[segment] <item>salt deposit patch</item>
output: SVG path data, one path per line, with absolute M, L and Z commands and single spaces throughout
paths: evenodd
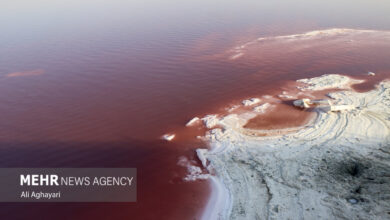
M 266 99 L 271 99 L 273 97 L 269 95 L 264 95 L 263 98 Z
M 256 107 L 255 106 L 253 110 L 258 113 L 265 113 L 271 106 L 271 104 L 269 103 L 265 103 L 263 104 Z
M 192 119 L 188 122 L 187 122 L 186 126 L 189 127 L 194 125 L 200 121 L 201 120 L 197 117 L 195 117 Z
M 278 96 L 279 98 L 290 99 L 295 99 L 298 97 L 295 95 L 291 95 L 287 93 L 289 92 L 283 91 L 281 95 L 280 93 Z
M 350 85 L 354 83 L 360 83 L 364 81 L 360 80 L 356 80 L 349 78 L 349 77 L 336 74 L 327 74 L 319 77 L 315 77 L 310 79 L 303 79 L 296 81 L 298 82 L 306 84 L 308 85 L 303 86 L 299 86 L 298 88 L 303 91 L 312 90 L 316 90 L 333 89 L 337 88 L 338 89 L 344 89 L 349 88 Z
M 219 120 L 217 116 L 218 115 L 208 115 L 203 118 L 202 119 L 202 120 L 207 128 L 212 128 L 216 126 L 219 122 Z
M 261 100 L 258 98 L 253 98 L 246 100 L 242 101 L 242 104 L 245 106 L 251 106 L 256 104 L 260 102 Z
M 201 179 L 201 180 L 208 179 L 210 176 L 210 174 L 206 173 L 203 172 L 201 168 L 201 167 L 195 165 L 195 161 L 192 161 L 185 157 L 180 157 L 178 163 L 179 166 L 186 167 L 187 169 L 188 174 L 185 176 L 183 180 L 186 181 L 195 181 Z
M 207 163 L 206 154 L 208 151 L 207 149 L 197 149 L 196 152 L 197 152 L 197 156 L 201 162 L 203 166 L 204 167 L 206 168 L 207 167 Z
M 175 137 L 177 135 L 173 134 L 164 134 L 161 138 L 164 140 L 168 141 L 172 141 Z

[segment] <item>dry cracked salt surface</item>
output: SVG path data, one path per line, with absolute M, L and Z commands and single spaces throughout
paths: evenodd
M 223 116 L 209 115 L 202 119 L 206 126 L 210 129 L 204 138 L 210 143 L 210 149 L 197 149 L 198 156 L 202 163 L 214 176 L 209 176 L 214 187 L 213 194 L 204 215 L 204 219 L 390 219 L 390 81 L 384 81 L 377 85 L 376 89 L 363 93 L 356 92 L 349 87 L 354 80 L 345 76 L 333 74 L 298 81 L 307 85 L 298 88 L 308 94 L 326 88 L 344 88 L 344 90 L 330 93 L 328 97 L 334 104 L 353 105 L 355 109 L 338 112 L 329 112 L 319 108 L 314 108 L 315 117 L 307 124 L 289 132 L 274 132 L 270 135 L 255 135 L 243 126 L 252 118 L 256 116 L 256 112 L 234 113 Z

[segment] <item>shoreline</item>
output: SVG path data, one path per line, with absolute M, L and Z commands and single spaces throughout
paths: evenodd
M 313 149 L 318 148 L 318 144 L 306 146 L 306 142 L 315 142 L 333 135 L 331 127 L 343 133 L 335 121 L 348 124 L 343 117 L 339 118 L 325 117 L 327 115 L 345 115 L 349 111 L 358 118 L 361 102 L 351 103 L 351 98 L 361 99 L 360 94 L 367 94 L 376 89 L 378 85 L 389 78 L 390 73 L 384 65 L 366 66 L 359 71 L 350 69 L 355 65 L 354 56 L 345 68 L 331 69 L 343 63 L 338 61 L 350 56 L 344 51 L 358 53 L 381 48 L 390 37 L 390 31 L 349 29 L 335 28 L 308 32 L 301 34 L 271 37 L 265 37 L 208 58 L 218 60 L 222 58 L 227 63 L 238 66 L 259 67 L 269 67 L 263 64 L 280 58 L 284 64 L 295 58 L 288 54 L 294 53 L 299 57 L 311 54 L 323 58 L 303 70 L 295 70 L 294 66 L 302 64 L 302 59 L 297 59 L 289 70 L 266 68 L 248 77 L 257 82 L 251 91 L 228 93 L 230 98 L 219 100 L 206 111 L 191 115 L 184 121 L 185 127 L 181 127 L 166 134 L 162 139 L 177 142 L 196 139 L 196 145 L 206 147 L 206 149 L 197 148 L 195 157 L 187 158 L 190 163 L 182 163 L 180 157 L 178 164 L 188 170 L 183 181 L 207 181 L 211 189 L 208 201 L 200 214 L 203 219 L 237 219 L 260 218 L 267 216 L 280 215 L 286 207 L 299 210 L 294 201 L 287 205 L 281 202 L 272 208 L 271 199 L 277 197 L 272 193 L 286 178 L 283 173 L 283 165 L 290 166 L 291 158 L 302 153 L 306 153 Z M 300 99 L 310 99 L 314 101 L 332 100 L 334 107 L 301 109 L 293 103 Z M 299 188 L 296 183 L 302 181 L 310 185 L 322 184 L 321 181 L 313 183 L 313 175 L 304 173 L 302 178 L 300 169 L 288 187 Z M 324 152 L 320 150 L 312 155 L 318 161 L 326 160 Z M 321 169 L 316 161 L 306 161 L 313 165 L 301 169 Z M 377 38 L 385 41 L 374 45 L 367 42 L 367 38 Z M 280 72 L 290 72 L 294 77 L 279 78 Z M 323 130 L 321 134 L 313 131 L 323 126 L 329 126 L 328 130 Z M 319 215 L 326 219 L 329 210 L 322 210 Z M 322 66 L 330 55 L 330 68 Z M 269 177 L 267 172 L 276 173 L 279 179 Z M 250 197 L 254 195 L 268 198 L 267 201 Z M 291 166 L 291 170 L 303 165 L 298 162 Z M 285 189 L 281 194 L 297 194 Z M 359 138 L 349 144 L 360 144 Z M 258 190 L 251 189 L 251 184 L 262 189 Z M 293 149 L 302 145 L 302 149 L 295 152 Z M 314 195 L 304 199 L 319 197 L 322 195 Z M 342 145 L 343 139 L 333 144 Z M 230 59 L 236 53 L 240 53 L 240 56 Z M 361 163 L 352 161 L 348 166 Z M 350 151 L 355 154 L 348 146 L 342 146 Z M 289 158 L 286 163 L 281 155 Z M 300 217 L 304 216 L 304 211 L 300 211 Z M 341 154 L 330 150 L 324 150 L 332 153 Z M 362 160 L 359 154 L 355 159 Z M 293 216 L 294 213 L 289 213 L 285 216 Z M 311 158 L 299 158 L 305 161 Z M 307 218 L 316 218 L 319 216 L 310 216 Z M 325 72 L 325 73 L 338 73 L 321 75 Z M 261 76 L 267 77 L 261 81 Z M 260 164 L 256 159 L 262 159 Z M 264 211 L 258 211 L 258 206 Z M 174 137 L 169 140 L 167 136 Z M 330 123 L 324 123 L 330 119 Z M 339 93 L 343 98 L 338 97 Z
M 323 161 L 333 157 L 335 158 L 353 155 L 354 160 L 359 161 L 363 160 L 361 155 L 370 150 L 377 151 L 389 143 L 389 122 L 381 119 L 390 116 L 389 108 L 390 102 L 381 100 L 375 96 L 378 96 L 385 100 L 390 90 L 390 81 L 379 83 L 376 89 L 361 94 L 351 89 L 351 83 L 346 84 L 345 90 L 329 93 L 329 97 L 336 100 L 355 104 L 357 108 L 351 112 L 329 113 L 316 109 L 317 115 L 313 123 L 306 124 L 300 129 L 291 133 L 267 137 L 257 136 L 249 136 L 239 127 L 244 125 L 247 119 L 229 115 L 223 117 L 214 124 L 223 127 L 210 130 L 205 137 L 210 143 L 211 150 L 203 152 L 201 161 L 208 160 L 209 164 L 206 168 L 211 172 L 215 172 L 220 181 L 216 183 L 214 178 L 211 183 L 215 185 L 224 183 L 228 193 L 224 198 L 231 198 L 229 207 L 225 207 L 214 213 L 225 213 L 223 218 L 237 219 L 256 218 L 265 216 L 279 218 L 294 216 L 298 218 L 311 217 L 327 218 L 336 216 L 335 214 L 346 217 L 356 217 L 355 212 L 361 215 L 365 213 L 358 210 L 343 213 L 339 211 L 335 204 L 341 205 L 352 210 L 355 207 L 349 207 L 355 200 L 359 202 L 356 195 L 349 195 L 342 199 L 336 199 L 330 192 L 324 193 L 330 187 L 325 187 L 321 179 L 316 177 L 313 169 L 320 164 L 314 161 Z M 364 131 L 354 128 L 366 125 L 374 126 L 374 131 L 378 130 L 377 134 L 368 134 L 364 137 Z M 385 163 L 384 167 L 380 168 L 382 172 L 390 171 L 390 165 Z M 346 149 L 333 149 L 329 144 L 336 144 Z M 315 78 L 318 83 L 326 82 L 323 76 Z M 361 100 L 365 100 L 372 105 L 360 106 Z M 348 145 L 358 144 L 362 149 L 356 149 Z M 218 200 L 213 193 L 210 197 L 210 201 Z M 350 120 L 361 120 L 361 125 L 354 123 Z M 344 188 L 340 187 L 339 192 L 348 194 Z M 352 162 L 352 166 L 361 166 L 359 162 Z M 390 202 L 384 201 L 384 207 L 390 206 Z M 295 161 L 296 157 L 305 162 L 300 163 Z M 378 107 L 381 103 L 388 108 L 382 106 L 382 110 Z M 327 206 L 321 205 L 324 201 L 328 202 Z M 311 203 L 316 204 L 315 207 L 308 207 Z M 321 91 L 323 87 L 311 91 Z M 315 131 L 321 128 L 326 129 L 319 132 Z M 362 135 L 362 137 L 354 139 L 356 135 Z M 310 156 L 301 156 L 309 152 Z M 205 213 L 210 209 L 208 204 Z M 368 145 L 376 145 L 371 149 Z M 366 205 L 372 208 L 379 208 L 374 206 Z M 318 210 L 305 211 L 313 208 Z M 344 124 L 338 128 L 338 123 Z M 311 202 L 305 204 L 305 199 Z M 355 185 L 350 183 L 344 183 L 348 185 Z M 220 207 L 224 204 L 214 205 Z M 378 217 L 386 214 L 380 213 Z M 332 129 L 338 129 L 333 133 Z M 355 181 L 353 175 L 351 181 Z M 295 210 L 301 210 L 297 214 Z M 339 164 L 344 159 L 340 159 Z M 348 176 L 348 171 L 344 174 Z M 370 188 L 371 184 L 366 187 Z
M 210 196 L 205 209 L 201 216 L 201 220 L 214 219 L 227 219 L 230 214 L 230 210 L 232 205 L 230 197 L 228 190 L 220 179 L 214 176 L 210 176 L 209 178 L 211 187 L 212 187 Z

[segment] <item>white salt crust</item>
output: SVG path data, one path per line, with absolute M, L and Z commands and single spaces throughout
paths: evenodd
M 356 92 L 349 88 L 350 82 L 354 80 L 344 76 L 332 74 L 298 81 L 305 84 L 299 89 L 307 91 L 335 88 L 343 88 L 347 90 L 328 94 L 333 103 L 355 107 L 349 111 L 329 112 L 314 108 L 317 115 L 313 121 L 291 133 L 264 137 L 248 135 L 243 127 L 250 118 L 254 117 L 255 113 L 239 114 L 232 114 L 222 117 L 208 116 L 203 120 L 208 129 L 218 125 L 218 127 L 209 131 L 204 137 L 210 144 L 211 150 L 201 149 L 197 151 L 198 156 L 204 166 L 216 173 L 211 180 L 214 190 L 204 215 L 204 219 L 356 219 L 379 219 L 388 217 L 386 210 L 390 210 L 390 201 L 378 196 L 384 193 L 390 194 L 389 181 L 382 185 L 375 182 L 361 183 L 363 190 L 361 194 L 351 193 L 359 185 L 356 179 L 361 177 L 348 176 L 348 172 L 339 171 L 352 160 L 351 164 L 373 164 L 367 167 L 378 167 L 377 170 L 365 172 L 361 175 L 374 175 L 379 169 L 377 178 L 383 178 L 383 169 L 390 171 L 390 82 L 386 81 L 379 84 L 376 89 L 363 93 Z M 342 172 L 339 178 L 337 172 Z

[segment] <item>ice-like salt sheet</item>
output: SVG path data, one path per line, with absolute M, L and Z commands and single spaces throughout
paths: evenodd
M 216 123 L 219 127 L 209 131 L 205 137 L 211 145 L 211 150 L 201 150 L 200 157 L 203 164 L 209 163 L 208 167 L 215 170 L 218 179 L 213 183 L 219 193 L 223 192 L 229 201 L 221 200 L 221 195 L 212 197 L 219 205 L 213 204 L 214 213 L 218 213 L 225 219 L 385 219 L 389 217 L 390 203 L 389 197 L 390 191 L 390 82 L 386 81 L 379 84 L 376 89 L 363 93 L 356 92 L 349 88 L 351 78 L 339 75 L 325 75 L 299 81 L 308 85 L 302 89 L 309 91 L 321 89 L 342 88 L 347 90 L 328 94 L 332 101 L 338 105 L 355 106 L 356 108 L 341 112 L 326 112 L 315 109 L 317 116 L 314 121 L 293 133 L 265 137 L 247 135 L 243 126 L 248 118 L 235 114 L 227 115 Z M 205 212 L 210 214 L 210 208 Z

